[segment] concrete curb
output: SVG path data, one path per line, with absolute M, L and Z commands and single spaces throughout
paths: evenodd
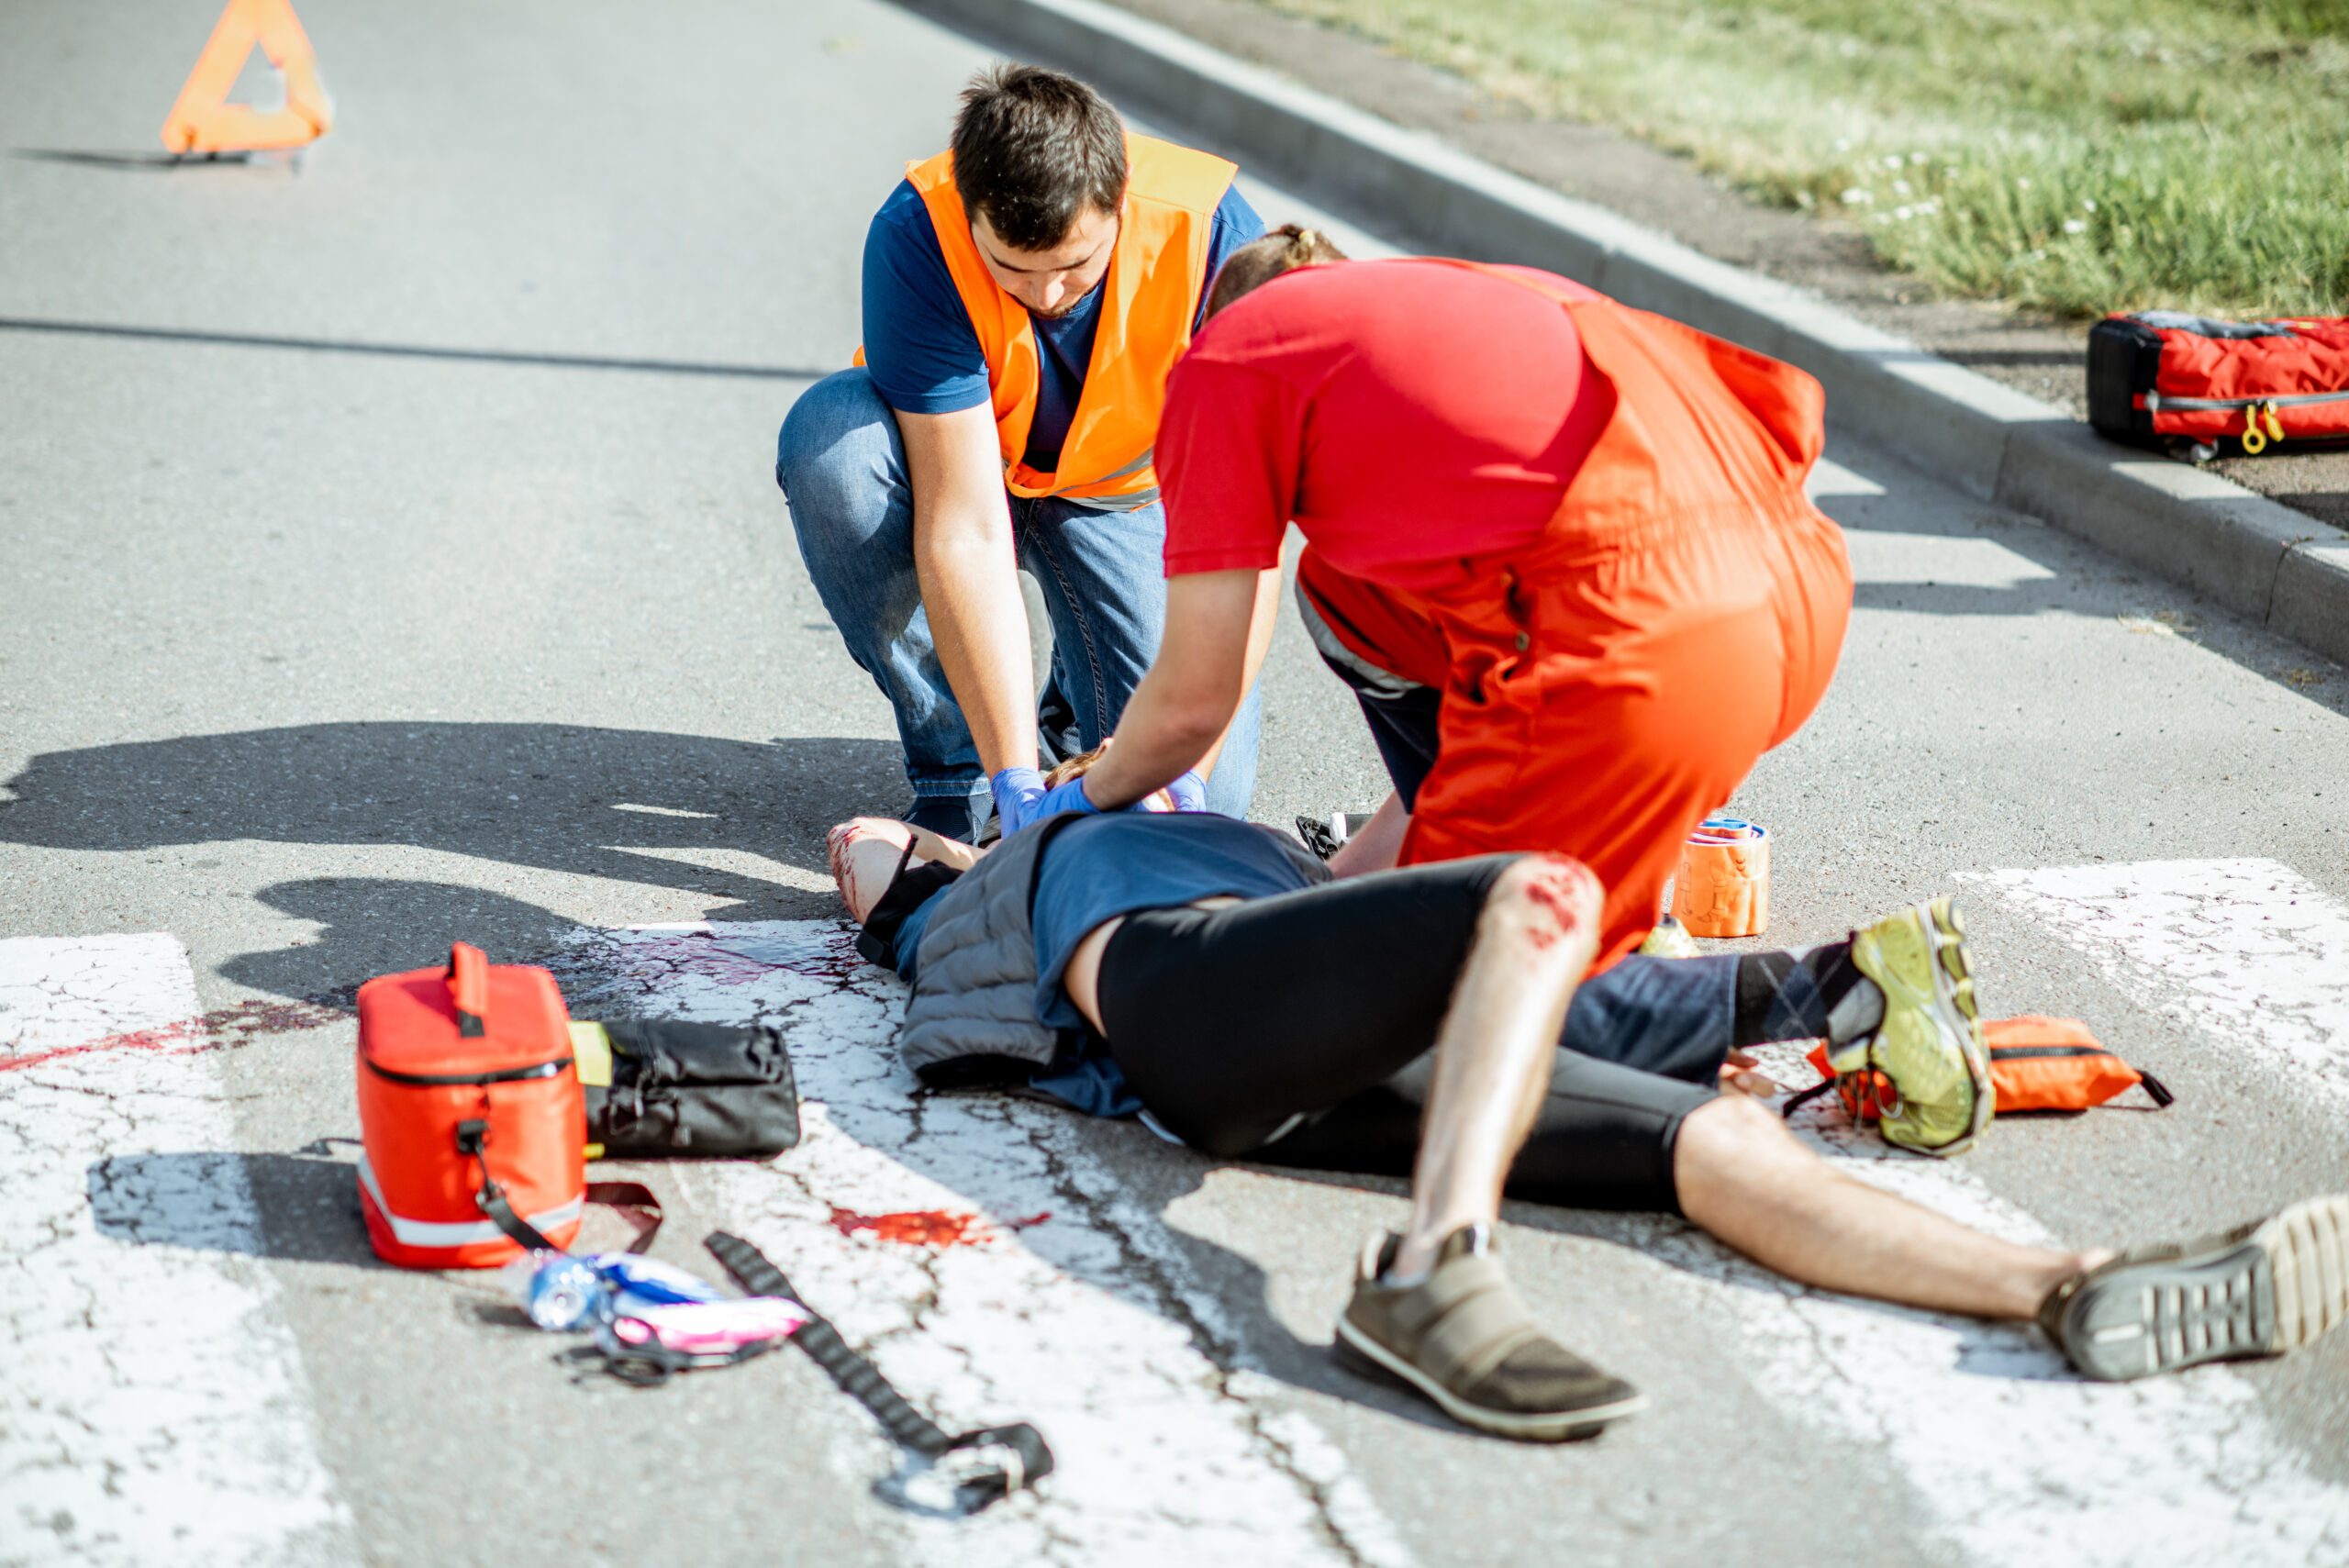
M 1445 254 L 1537 265 L 1802 367 L 1826 386 L 1831 421 L 1972 494 L 2072 532 L 2343 662 L 2349 662 L 2349 536 L 2210 473 L 2106 442 L 2064 413 L 1864 323 L 1798 289 L 1711 259 L 1603 208 L 1565 197 L 1445 145 L 1226 55 L 1174 30 L 1093 0 L 900 0 L 908 9 L 1082 75 L 1119 100 L 1246 156 L 1247 167 Z

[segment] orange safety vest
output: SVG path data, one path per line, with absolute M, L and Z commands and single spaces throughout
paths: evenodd
M 1032 320 L 1024 304 L 996 284 L 982 261 L 952 178 L 951 150 L 907 168 L 907 179 L 925 202 L 951 273 L 985 352 L 1007 486 L 1014 495 L 1113 501 L 1122 509 L 1144 506 L 1159 496 L 1152 453 L 1171 369 L 1190 341 L 1194 318 L 1205 287 L 1213 217 L 1238 170 L 1225 160 L 1146 137 L 1127 136 L 1129 179 L 1086 378 L 1054 473 L 1038 473 L 1023 461 L 1040 394 L 1041 367 Z

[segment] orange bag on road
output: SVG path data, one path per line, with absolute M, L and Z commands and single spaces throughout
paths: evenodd
M 387 1262 L 409 1268 L 488 1267 L 502 1264 L 527 1248 L 565 1248 L 577 1234 L 586 1200 L 583 1137 L 586 1118 L 562 997 L 551 973 L 535 966 L 490 965 L 480 949 L 456 942 L 448 969 L 426 969 L 371 979 L 358 991 L 357 1094 L 364 1150 L 358 1169 L 364 1218 L 374 1251 Z
M 2100 1105 L 2140 1084 L 2159 1106 L 2166 1108 L 2176 1098 L 2158 1080 L 2126 1063 L 2099 1044 L 2080 1020 L 2029 1015 L 1983 1022 L 1999 1115 L 2033 1110 L 2079 1110 Z
M 1982 1022 L 1998 1115 L 2045 1110 L 2079 1111 L 2101 1105 L 2133 1087 L 2143 1086 L 2158 1107 L 2166 1108 L 2176 1098 L 2158 1079 L 2130 1066 L 2100 1044 L 2080 1020 L 2029 1015 Z M 1868 1069 L 1837 1078 L 1830 1069 L 1825 1043 L 1814 1047 L 1806 1059 L 1827 1081 L 1795 1096 L 1785 1107 L 1787 1113 L 1831 1087 L 1854 1120 L 1876 1120 L 1881 1106 L 1890 1102 L 1894 1091 L 1882 1073 Z

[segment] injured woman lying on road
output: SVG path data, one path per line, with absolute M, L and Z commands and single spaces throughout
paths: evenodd
M 1130 812 L 1049 817 L 984 851 L 891 821 L 862 817 L 832 830 L 830 862 L 867 955 L 913 984 L 898 1046 L 911 1068 L 932 1087 L 1013 1086 L 1104 1117 L 1133 1116 L 1211 1159 L 1412 1177 L 1412 1211 L 1405 1233 L 1370 1238 L 1336 1336 L 1341 1359 L 1401 1378 L 1463 1423 L 1522 1440 L 1577 1438 L 1644 1407 L 1643 1396 L 1545 1334 L 1510 1286 L 1493 1248 L 1500 1195 L 1574 1207 L 1674 1213 L 1801 1284 L 1928 1308 L 2037 1322 L 2083 1374 L 2113 1379 L 2297 1348 L 2349 1313 L 2349 1195 L 2311 1199 L 2219 1238 L 2124 1253 L 2029 1248 L 1974 1230 L 1834 1170 L 1754 1096 L 1774 1093 L 1742 1047 L 1823 1036 L 1838 1047 L 1884 1029 L 1970 1028 L 1970 984 L 1911 985 L 1886 967 L 1886 952 L 1938 954 L 1951 975 L 1972 975 L 1961 923 L 1946 898 L 1901 911 L 1841 942 L 1802 953 L 1627 959 L 1592 976 L 1602 892 L 1586 867 L 1555 854 L 1490 855 L 1336 880 L 1309 853 L 1273 830 L 1209 814 Z

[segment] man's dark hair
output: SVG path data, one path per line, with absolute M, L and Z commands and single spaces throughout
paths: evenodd
M 1114 215 L 1121 206 L 1128 175 L 1123 125 L 1110 106 L 1088 85 L 1063 73 L 1030 65 L 998 65 L 978 73 L 965 90 L 952 141 L 954 183 L 968 213 L 983 214 L 1004 244 L 1023 251 L 1050 250 L 1063 242 L 1081 211 L 1088 206 Z

